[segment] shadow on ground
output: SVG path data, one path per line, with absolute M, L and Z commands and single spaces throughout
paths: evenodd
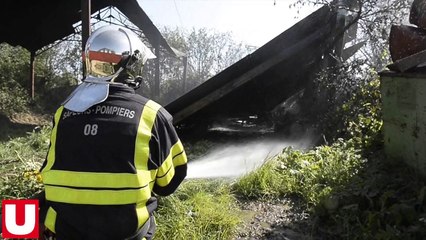
M 0 142 L 6 141 L 10 141 L 8 140 L 19 137 L 25 137 L 28 133 L 33 131 L 42 126 L 49 124 L 48 116 L 37 115 L 33 114 L 22 113 L 20 114 L 15 114 L 9 117 L 3 114 L 0 114 Z

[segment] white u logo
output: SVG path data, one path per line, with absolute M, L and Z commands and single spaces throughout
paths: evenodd
M 35 212 L 36 214 L 36 206 L 33 204 L 25 204 L 25 221 L 23 225 L 17 225 L 16 220 L 16 205 L 12 204 L 5 204 L 5 212 L 8 212 L 5 216 L 5 224 L 8 231 L 13 234 L 18 235 L 26 235 L 30 233 L 34 230 L 35 226 L 36 217 Z

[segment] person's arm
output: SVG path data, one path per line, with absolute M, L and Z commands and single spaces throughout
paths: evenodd
M 150 149 L 151 159 L 158 159 L 158 169 L 153 191 L 160 196 L 166 196 L 172 194 L 179 186 L 186 176 L 187 170 L 187 157 L 183 146 L 172 123 L 172 118 L 163 107 L 159 112 L 153 128 L 151 141 L 150 142 Z

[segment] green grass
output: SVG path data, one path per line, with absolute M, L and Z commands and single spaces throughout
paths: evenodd
M 0 199 L 19 198 L 26 198 L 31 196 L 42 189 L 41 180 L 39 173 L 39 170 L 46 155 L 49 142 L 50 126 L 45 126 L 40 129 L 40 131 L 27 132 L 26 136 L 13 138 L 0 144 Z
M 282 153 L 270 160 L 259 169 L 241 178 L 234 186 L 235 192 L 240 196 L 248 198 L 255 198 L 270 197 L 275 198 L 287 195 L 296 195 L 302 197 L 308 205 L 315 206 L 319 204 L 325 196 L 347 184 L 351 179 L 363 166 L 365 162 L 357 151 L 349 144 L 343 140 L 339 140 L 334 144 L 330 146 L 320 146 L 305 152 L 293 149 L 290 147 L 284 149 Z
M 242 177 L 236 182 L 232 186 L 234 192 L 237 196 L 248 199 L 276 198 L 284 195 L 287 193 L 287 189 L 283 185 L 284 180 L 282 175 L 280 173 L 280 165 L 278 161 L 274 160 L 269 160 L 258 169 Z
M 184 182 L 177 192 L 171 196 L 160 199 L 160 206 L 156 213 L 158 225 L 158 230 L 154 239 L 232 239 L 236 229 L 241 220 L 236 200 L 230 190 L 229 183 L 216 180 L 191 180 Z

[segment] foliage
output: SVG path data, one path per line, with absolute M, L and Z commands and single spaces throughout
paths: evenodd
M 235 230 L 240 221 L 239 213 L 236 205 L 236 201 L 230 191 L 229 185 L 219 180 L 193 180 L 184 182 L 180 187 L 177 192 L 170 196 L 159 199 L 159 208 L 155 213 L 158 224 L 157 232 L 155 236 L 156 239 L 232 239 Z
M 316 212 L 317 218 L 317 233 L 328 239 L 424 239 L 426 235 L 425 209 L 426 205 L 425 196 L 425 182 L 420 180 L 414 170 L 406 167 L 402 162 L 391 162 L 383 157 L 384 153 L 381 151 L 377 151 L 367 166 L 343 189 L 337 193 L 339 204 L 332 212 Z
M 30 87 L 30 62 L 30 55 L 28 51 L 20 47 L 13 47 L 4 43 L 0 45 L 0 56 L 3 60 L 0 64 L 0 100 L 0 112 L 9 115 L 18 112 L 25 112 L 31 110 L 39 110 L 51 112 L 55 109 L 69 92 L 72 86 L 76 81 L 75 76 L 78 75 L 76 62 L 82 62 L 77 60 L 79 44 L 62 43 L 36 55 L 34 64 L 35 80 L 34 86 L 36 99 L 32 100 L 27 92 Z
M 8 173 L 6 173 L 1 177 L 2 183 L 0 186 L 0 199 L 23 199 L 31 197 L 42 190 L 43 188 L 41 177 L 39 170 L 41 166 L 40 162 L 32 160 L 28 160 L 24 161 L 20 161 L 20 164 L 8 169 Z M 3 168 L 1 171 L 4 172 Z
M 358 42 L 366 40 L 365 46 L 361 48 L 360 52 L 355 56 L 359 59 L 363 59 L 368 67 L 376 69 L 378 71 L 384 68 L 390 61 L 390 56 L 388 48 L 388 39 L 390 28 L 393 24 L 400 24 L 404 22 L 408 22 L 408 15 L 412 1 L 413 0 L 338 0 L 297 0 L 290 6 L 294 8 L 299 8 L 305 5 L 322 5 L 333 6 L 337 3 L 346 3 L 350 8 L 349 13 L 358 19 L 357 38 Z
M 355 93 L 350 100 L 343 104 L 341 108 L 342 115 L 346 126 L 346 132 L 349 138 L 353 140 L 357 148 L 371 150 L 372 147 L 383 147 L 382 143 L 383 139 L 381 133 L 383 122 L 381 114 L 382 114 L 382 108 L 380 88 L 380 81 L 378 77 L 374 80 L 369 82 L 365 85 L 360 87 Z
M 326 80 L 321 81 L 319 89 L 325 89 L 324 92 L 331 93 L 325 105 L 328 109 L 323 112 L 318 119 L 318 125 L 322 128 L 325 135 L 333 141 L 337 138 L 352 138 L 355 144 L 366 147 L 370 147 L 376 144 L 380 144 L 382 123 L 381 116 L 381 103 L 380 80 L 376 73 L 370 72 L 368 78 L 363 79 L 361 76 L 367 76 L 367 74 L 358 75 L 355 79 L 348 77 L 341 81 L 333 79 L 331 83 Z M 339 71 L 349 71 L 350 65 L 345 65 Z
M 52 114 L 60 104 L 69 94 L 81 77 L 82 70 L 81 69 L 81 48 L 79 43 L 67 41 L 55 45 L 36 56 L 36 80 L 35 78 L 36 97 L 35 101 L 40 105 L 41 105 L 44 111 Z
M 24 80 L 28 79 L 29 71 L 29 62 L 25 59 L 29 59 L 29 55 L 23 48 L 17 47 L 12 47 L 8 44 L 2 43 L 0 46 L 0 57 L 3 61 L 0 61 L 0 112 L 10 115 L 15 112 L 25 112 L 28 108 L 29 99 L 24 89 L 26 87 L 26 83 Z
M 305 152 L 288 147 L 284 149 L 282 153 L 270 160 L 257 171 L 250 173 L 246 176 L 242 177 L 235 185 L 235 190 L 239 195 L 250 198 L 267 196 L 272 197 L 278 197 L 286 195 L 296 195 L 302 197 L 310 207 L 319 205 L 325 196 L 345 185 L 362 167 L 364 161 L 356 149 L 354 149 L 350 142 L 340 140 L 330 146 L 324 145 Z
M 278 158 L 281 163 L 282 172 L 284 180 L 283 183 L 286 189 L 291 193 L 295 193 L 303 197 L 307 204 L 313 206 L 317 206 L 324 203 L 323 201 L 333 192 L 344 186 L 350 181 L 353 176 L 357 174 L 362 167 L 365 161 L 358 152 L 358 151 L 351 146 L 351 141 L 347 142 L 339 140 L 330 146 L 324 145 L 304 153 L 287 148 L 283 152 Z
M 167 53 L 162 51 L 160 53 L 160 73 L 161 77 L 160 90 L 160 96 L 155 96 L 154 90 L 155 82 L 155 61 L 148 61 L 144 69 L 144 83 L 141 90 L 145 96 L 155 99 L 164 104 L 172 101 L 205 81 L 211 77 L 242 58 L 249 53 L 250 48 L 241 42 L 235 42 L 232 37 L 231 33 L 219 33 L 212 30 L 204 28 L 200 29 L 193 29 L 189 31 L 177 28 L 173 29 L 165 28 L 162 31 L 162 35 L 167 39 L 168 43 L 180 52 L 182 56 L 172 57 Z M 187 60 L 187 67 L 186 78 L 184 75 L 184 60 L 185 56 Z
M 352 118 L 356 115 L 360 114 L 366 117 L 361 124 L 379 128 L 380 122 L 369 123 L 368 114 L 356 112 L 360 109 L 354 101 L 354 95 L 361 96 L 367 98 L 367 92 L 362 96 L 361 92 L 368 88 L 369 82 L 377 82 L 377 72 L 382 71 L 391 61 L 388 45 L 390 28 L 394 24 L 400 24 L 406 21 L 412 0 L 357 0 L 351 1 L 341 0 L 337 1 L 331 0 L 297 0 L 291 7 L 301 7 L 306 4 L 326 5 L 336 9 L 336 4 L 345 3 L 346 7 L 348 20 L 344 29 L 348 32 L 356 27 L 356 35 L 348 40 L 343 46 L 348 48 L 358 43 L 365 43 L 351 58 L 345 60 L 340 57 L 335 49 L 330 49 L 329 54 L 324 54 L 324 61 L 328 66 L 322 69 L 314 83 L 311 101 L 307 101 L 302 109 L 313 109 L 306 113 L 305 119 L 312 119 L 319 129 L 323 129 L 323 134 L 328 141 L 332 142 L 339 138 L 348 138 L 347 122 L 340 119 L 345 118 Z M 346 105 L 350 105 L 346 110 L 340 108 Z M 359 131 L 360 135 L 366 131 Z M 349 112 L 349 116 L 344 115 Z
M 386 158 L 383 149 L 381 130 L 382 122 L 381 116 L 380 81 L 376 79 L 360 87 L 350 99 L 338 111 L 344 126 L 342 130 L 345 134 L 345 139 L 339 139 L 331 145 L 323 145 L 305 152 L 288 148 L 257 171 L 249 174 L 241 179 L 235 185 L 237 194 L 249 197 L 261 198 L 266 195 L 274 197 L 291 195 L 295 194 L 303 199 L 309 208 L 313 221 L 313 234 L 323 239 L 424 239 L 426 235 L 426 213 L 426 194 L 425 181 L 420 178 L 414 170 L 406 166 L 402 161 L 394 162 Z
M 41 178 L 39 174 L 39 170 L 46 154 L 49 142 L 50 126 L 44 126 L 38 131 L 29 132 L 27 136 L 15 138 L 0 145 L 0 160 L 1 164 L 0 171 L 1 175 L 0 190 L 0 199 L 19 198 L 27 198 L 42 190 Z
M 24 89 L 11 80 L 8 84 L 0 83 L 0 113 L 4 113 L 5 115 L 10 116 L 14 113 L 19 112 L 24 112 L 28 111 L 29 100 L 26 93 Z M 9 86 L 14 85 L 16 86 Z
M 237 182 L 233 184 L 233 190 L 235 194 L 241 198 L 253 199 L 274 198 L 282 196 L 289 192 L 287 189 L 283 187 L 284 179 L 280 172 L 280 165 L 277 161 L 269 160 L 258 169 L 240 178 Z

